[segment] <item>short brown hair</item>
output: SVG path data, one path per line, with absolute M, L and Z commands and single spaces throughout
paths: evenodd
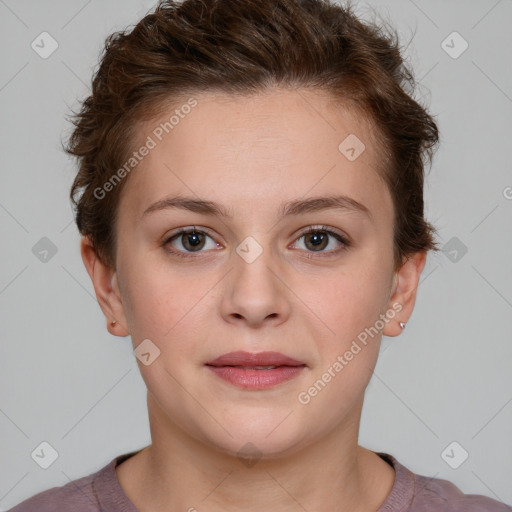
M 113 176 L 133 149 L 139 124 L 156 116 L 163 106 L 188 94 L 215 91 L 237 94 L 260 93 L 273 86 L 304 87 L 326 91 L 361 110 L 377 126 L 384 165 L 383 176 L 392 196 L 394 207 L 394 263 L 397 270 L 405 258 L 419 251 L 438 250 L 434 237 L 435 228 L 425 220 L 423 195 L 424 165 L 428 159 L 431 165 L 434 149 L 438 142 L 438 129 L 433 117 L 412 97 L 416 81 L 402 58 L 397 33 L 385 25 L 360 21 L 350 4 L 342 6 L 327 0 L 161 0 L 154 10 L 137 23 L 133 29 L 113 33 L 106 39 L 99 67 L 93 78 L 91 94 L 82 103 L 81 110 L 72 121 L 75 127 L 65 151 L 79 159 L 79 170 L 71 190 L 71 198 L 76 209 L 76 223 L 81 234 L 89 236 L 98 255 L 105 264 L 115 267 L 115 221 L 120 194 L 127 177 L 100 200 L 94 192 Z

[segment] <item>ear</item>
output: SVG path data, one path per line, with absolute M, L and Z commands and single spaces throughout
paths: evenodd
M 115 269 L 104 264 L 99 258 L 89 238 L 85 236 L 81 241 L 81 251 L 82 259 L 93 284 L 98 302 L 106 318 L 107 328 L 112 335 L 123 337 L 129 335 L 123 306 Z M 114 324 L 111 323 L 115 320 Z
M 387 323 L 383 330 L 383 334 L 391 337 L 398 336 L 403 331 L 399 324 L 401 322 L 406 323 L 412 314 L 414 308 L 417 292 L 420 277 L 426 262 L 426 251 L 415 253 L 406 259 L 400 268 L 395 274 L 393 290 L 388 305 L 388 310 L 396 312 L 394 320 Z

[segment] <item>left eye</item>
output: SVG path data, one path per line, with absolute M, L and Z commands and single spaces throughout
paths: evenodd
M 309 252 L 325 252 L 330 253 L 337 252 L 349 246 L 348 240 L 340 234 L 334 232 L 326 228 L 322 227 L 323 228 L 311 228 L 300 236 L 298 240 L 304 239 L 305 250 Z M 342 246 L 338 249 L 335 247 L 330 250 L 325 251 L 326 248 L 333 244 Z M 333 239 L 337 242 L 329 243 Z

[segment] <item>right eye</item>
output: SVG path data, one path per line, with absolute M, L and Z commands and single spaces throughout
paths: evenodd
M 204 231 L 198 230 L 194 227 L 181 229 L 176 233 L 172 235 L 165 240 L 164 245 L 168 251 L 181 257 L 195 257 L 191 254 L 194 253 L 205 252 L 201 250 L 207 248 L 207 239 L 211 239 L 210 249 L 221 247 L 220 244 L 216 243 L 211 236 Z

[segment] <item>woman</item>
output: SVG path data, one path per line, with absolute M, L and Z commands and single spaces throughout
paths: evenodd
M 114 34 L 108 40 L 91 92 L 77 117 L 67 152 L 79 158 L 79 171 L 71 192 L 76 205 L 82 255 L 111 334 L 131 337 L 141 373 L 147 386 L 152 445 L 120 456 L 96 473 L 37 495 L 11 510 L 18 512 L 55 510 L 104 511 L 336 510 L 341 511 L 511 511 L 509 506 L 483 496 L 465 495 L 448 481 L 414 474 L 389 454 L 373 452 L 357 444 L 364 394 L 376 363 L 382 335 L 399 336 L 411 315 L 427 251 L 437 250 L 434 227 L 424 219 L 423 196 L 424 162 L 431 159 L 439 137 L 435 119 L 404 90 L 414 82 L 402 60 L 397 41 L 376 26 L 361 23 L 351 10 L 323 0 L 224 0 L 214 1 L 186 0 L 181 4 L 164 0 L 130 32 Z

